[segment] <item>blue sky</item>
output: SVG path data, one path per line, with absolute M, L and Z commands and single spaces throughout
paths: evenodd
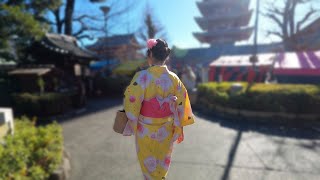
M 199 47 L 203 46 L 195 39 L 192 33 L 201 31 L 194 19 L 195 16 L 201 16 L 201 15 L 196 5 L 196 2 L 201 0 L 145 0 L 147 3 L 151 4 L 155 11 L 157 17 L 166 28 L 171 43 L 179 47 Z M 278 28 L 274 23 L 267 18 L 260 15 L 259 31 L 258 35 L 258 43 L 265 43 L 276 42 L 280 40 L 278 37 L 272 36 L 267 37 L 266 34 L 267 30 Z M 276 2 L 277 7 L 282 5 L 282 0 L 260 0 L 260 11 L 263 12 L 266 6 L 266 3 L 272 1 Z M 301 19 L 304 15 L 306 9 L 307 11 L 309 6 L 300 6 L 297 10 L 297 19 Z M 240 42 L 240 44 L 253 44 L 253 35 L 252 37 L 247 41 Z M 251 0 L 250 8 L 255 10 L 256 4 L 256 0 Z M 255 19 L 255 12 L 251 19 L 250 25 L 253 26 Z
M 114 6 L 120 8 L 124 6 L 124 3 L 134 2 L 133 10 L 132 10 L 109 23 L 113 27 L 110 34 L 119 34 L 131 32 L 135 32 L 142 25 L 144 13 L 147 5 L 151 8 L 155 18 L 165 27 L 167 39 L 170 45 L 174 45 L 183 48 L 191 48 L 204 47 L 208 45 L 198 43 L 192 34 L 194 32 L 201 32 L 201 30 L 193 18 L 201 15 L 196 5 L 196 2 L 201 0 L 135 0 L 109 0 L 104 4 L 109 4 L 113 2 L 119 2 L 118 6 Z M 272 36 L 266 37 L 266 30 L 277 28 L 272 21 L 262 16 L 260 16 L 258 43 L 267 43 L 280 41 L 277 37 Z M 102 5 L 100 4 L 93 5 L 86 3 L 86 1 L 76 2 L 76 9 L 81 9 L 81 11 L 90 14 L 101 14 L 98 7 Z M 298 9 L 297 18 L 298 19 L 302 18 L 305 12 L 309 8 L 306 6 L 302 6 Z M 269 1 L 275 1 L 273 0 L 261 0 L 261 11 L 264 11 L 265 3 Z M 238 43 L 240 44 L 253 44 L 253 40 L 252 36 L 249 40 Z M 251 0 L 250 8 L 255 10 L 256 0 Z M 254 23 L 255 17 L 253 13 L 250 23 L 251 27 Z M 281 0 L 276 0 L 276 5 L 281 5 Z

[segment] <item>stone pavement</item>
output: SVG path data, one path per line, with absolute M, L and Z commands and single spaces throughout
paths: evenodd
M 198 113 L 196 124 L 185 128 L 185 141 L 175 146 L 172 162 L 168 177 L 169 180 L 267 180 L 316 180 L 320 179 L 320 133 L 309 128 L 297 129 L 293 127 L 288 128 L 277 125 L 268 125 L 227 121 L 216 118 L 202 116 Z M 112 127 L 116 110 L 121 109 L 121 99 L 101 99 L 91 102 L 86 111 L 76 117 L 66 119 L 61 122 L 64 130 L 65 146 L 71 155 L 71 180 L 140 180 L 142 177 L 135 153 L 134 141 L 133 137 L 123 137 L 113 132 Z

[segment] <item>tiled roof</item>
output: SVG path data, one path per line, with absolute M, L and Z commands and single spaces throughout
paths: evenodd
M 23 68 L 21 69 L 17 69 L 9 72 L 8 74 L 11 75 L 36 75 L 40 76 L 44 75 L 48 73 L 53 69 L 49 68 Z
M 95 44 L 88 46 L 88 49 L 94 49 L 110 47 L 117 47 L 117 46 L 133 44 L 136 45 L 136 40 L 134 34 L 127 34 L 125 35 L 117 35 L 109 37 L 103 37 L 99 38 L 97 42 Z
M 207 65 L 221 56 L 228 55 L 241 55 L 252 54 L 254 50 L 254 46 L 252 45 L 243 45 L 239 46 L 220 46 L 205 48 L 201 48 L 183 49 L 173 48 L 173 53 L 172 51 L 171 59 L 174 61 L 186 61 L 199 63 Z M 281 48 L 281 44 L 265 44 L 263 45 L 259 45 L 258 48 L 258 53 L 272 53 Z
M 65 54 L 71 54 L 78 57 L 89 58 L 96 58 L 95 55 L 87 50 L 83 49 L 78 46 L 77 41 L 75 37 L 65 35 L 57 34 L 51 34 L 49 32 L 41 42 L 42 46 L 58 53 Z

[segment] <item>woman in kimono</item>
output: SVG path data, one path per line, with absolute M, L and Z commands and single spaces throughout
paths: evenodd
M 130 84 L 125 91 L 124 106 L 125 111 L 128 118 L 128 122 L 123 133 L 124 136 L 135 135 L 136 150 L 139 161 L 145 180 L 158 180 L 165 179 L 171 162 L 171 156 L 174 142 L 180 143 L 184 140 L 183 127 L 194 123 L 194 119 L 187 91 L 185 87 L 180 80 L 177 75 L 170 71 L 165 64 L 170 52 L 167 43 L 161 39 L 151 39 L 147 41 L 148 49 L 148 63 L 150 67 L 135 74 Z

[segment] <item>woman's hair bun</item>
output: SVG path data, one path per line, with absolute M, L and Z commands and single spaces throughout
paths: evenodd
M 149 50 L 152 52 L 154 58 L 160 61 L 165 61 L 170 54 L 171 51 L 169 47 L 168 46 L 168 45 L 165 40 L 161 39 L 157 39 L 157 44 Z

